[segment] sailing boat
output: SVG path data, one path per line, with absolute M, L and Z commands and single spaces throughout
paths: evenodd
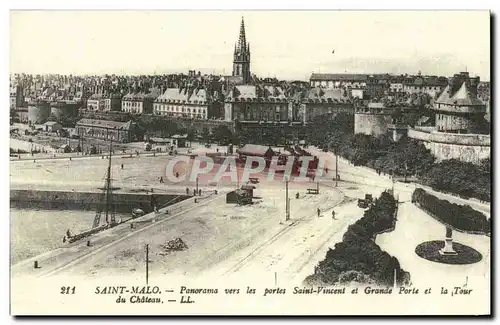
M 112 192 L 113 188 L 111 183 L 111 170 L 112 148 L 112 141 L 110 141 L 110 146 L 108 164 L 107 171 L 105 177 L 105 185 L 103 189 L 103 195 L 101 195 L 101 199 L 97 209 L 93 224 L 91 229 L 75 235 L 71 235 L 68 229 L 66 235 L 66 239 L 71 243 L 94 234 L 101 231 L 115 226 L 120 223 L 116 221 L 115 214 L 115 209 Z M 101 220 L 103 215 L 105 216 L 105 223 L 101 224 Z

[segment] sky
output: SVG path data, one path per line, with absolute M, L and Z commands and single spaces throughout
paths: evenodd
M 10 73 L 111 74 L 162 74 L 198 70 L 204 73 L 231 74 L 234 45 L 238 38 L 241 19 L 244 15 L 247 39 L 251 47 L 251 71 L 259 77 L 276 77 L 280 79 L 308 80 L 312 72 L 331 73 L 417 73 L 450 76 L 464 70 L 486 81 L 490 79 L 490 17 L 488 11 L 253 11 L 10 11 Z

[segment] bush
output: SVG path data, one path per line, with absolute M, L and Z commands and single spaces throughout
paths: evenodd
M 434 165 L 421 177 L 422 183 L 431 187 L 436 190 L 454 193 L 464 198 L 469 198 L 474 197 L 484 201 L 491 201 L 491 175 L 490 171 L 491 165 L 490 159 L 485 159 L 478 165 L 461 161 L 454 159 L 446 160 Z
M 397 176 L 417 176 L 420 182 L 437 190 L 453 193 L 465 198 L 475 198 L 485 201 L 491 201 L 491 164 L 490 159 L 485 159 L 478 165 L 453 159 L 436 163 L 435 158 L 427 148 L 419 141 L 405 137 L 394 143 L 386 134 L 378 137 L 362 134 L 354 134 L 352 117 L 339 114 L 332 120 L 325 116 L 320 116 L 310 123 L 315 126 L 310 128 L 306 135 L 307 141 L 319 147 L 326 147 L 350 161 L 356 166 L 362 165 L 375 169 L 376 171 Z
M 400 268 L 398 260 L 380 249 L 373 239 L 379 233 L 393 227 L 396 202 L 390 193 L 384 192 L 371 208 L 365 212 L 363 217 L 348 228 L 341 242 L 337 243 L 333 249 L 329 249 L 324 260 L 320 261 L 313 275 L 307 277 L 304 281 L 306 285 L 327 285 L 344 284 L 349 282 L 372 283 L 385 286 L 392 286 L 394 281 L 394 270 L 396 270 L 398 284 L 406 284 L 409 279 L 409 274 Z
M 442 222 L 449 225 L 458 230 L 479 232 L 483 233 L 487 233 L 491 231 L 489 221 L 484 214 L 468 206 L 451 203 L 446 200 L 442 200 L 428 193 L 424 190 L 420 188 L 417 188 L 412 195 L 412 201 L 419 204 L 422 209 L 436 217 Z

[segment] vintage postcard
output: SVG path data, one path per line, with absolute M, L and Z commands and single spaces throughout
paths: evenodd
M 10 11 L 10 302 L 13 315 L 491 315 L 491 226 L 490 11 L 45 11 Z

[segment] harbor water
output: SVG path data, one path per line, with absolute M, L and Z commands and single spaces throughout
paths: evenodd
M 22 209 L 18 208 L 10 208 L 10 215 L 11 253 L 11 265 L 15 264 L 21 261 L 63 246 L 62 240 L 68 228 L 73 233 L 77 233 L 91 228 L 95 215 L 95 211 L 67 210 Z M 120 214 L 116 214 L 116 219 L 130 217 L 130 215 Z

